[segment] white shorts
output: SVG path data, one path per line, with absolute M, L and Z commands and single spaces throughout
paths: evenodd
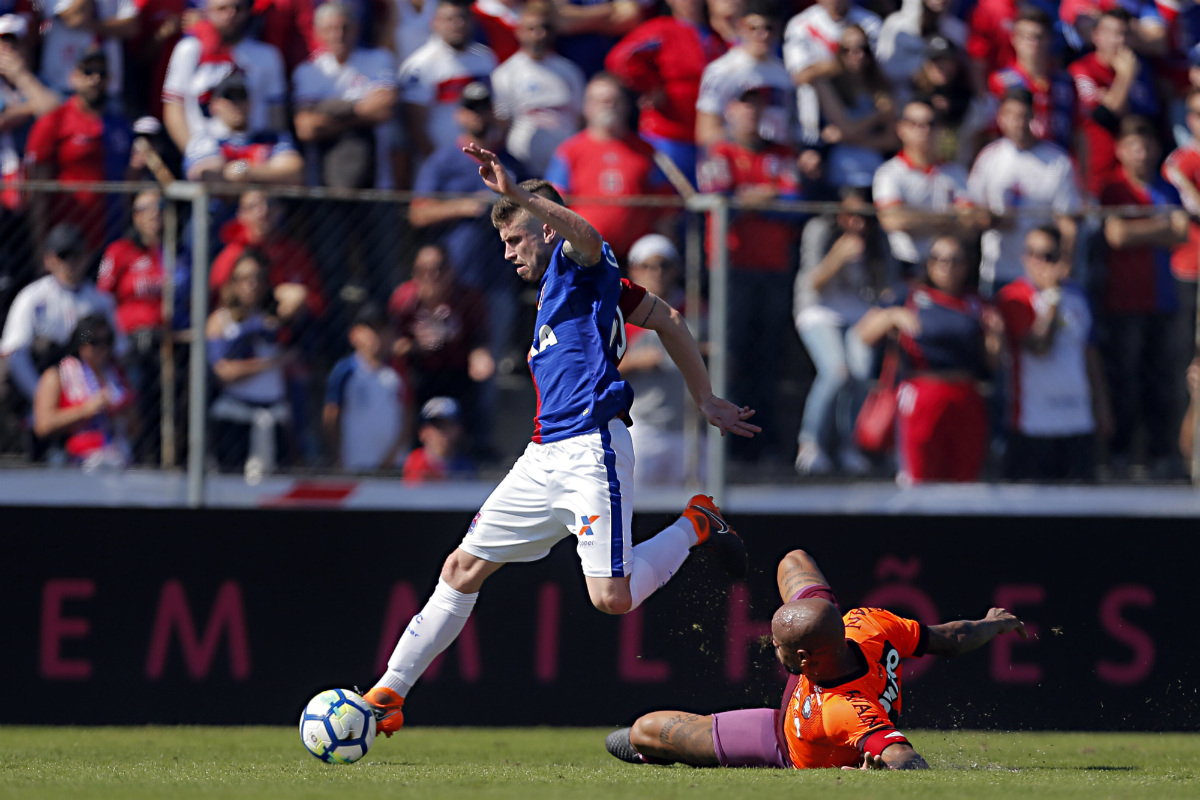
M 633 446 L 627 427 L 621 420 L 613 420 L 603 430 L 547 444 L 530 443 L 514 466 L 481 507 L 459 548 L 481 559 L 498 563 L 532 562 L 544 558 L 558 541 L 569 535 L 575 535 L 585 577 L 624 577 L 630 575 L 632 502 Z

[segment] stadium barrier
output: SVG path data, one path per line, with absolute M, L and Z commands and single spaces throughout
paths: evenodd
M 189 503 L 197 507 L 206 504 L 205 481 L 216 471 L 212 406 L 216 389 L 202 349 L 190 345 L 204 337 L 205 313 L 220 299 L 220 287 L 209 287 L 211 267 L 230 243 L 236 244 L 240 219 L 257 218 L 267 240 L 252 243 L 267 252 L 278 279 L 305 287 L 294 322 L 287 329 L 285 365 L 287 435 L 282 445 L 289 455 L 274 471 L 301 475 L 338 473 L 321 430 L 321 411 L 328 376 L 336 360 L 349 352 L 345 334 L 358 308 L 368 299 L 384 305 L 397 284 L 409 277 L 413 256 L 420 246 L 437 240 L 443 228 L 411 225 L 412 193 L 280 187 L 221 187 L 177 181 L 165 188 L 162 208 L 164 281 L 162 326 L 133 336 L 124 364 L 138 395 L 139 424 L 130 436 L 134 464 L 147 469 L 187 470 Z M 732 214 L 750 208 L 802 216 L 837 211 L 837 204 L 796 202 L 749 205 L 719 196 L 697 195 L 686 198 L 571 198 L 589 203 L 680 210 L 676 238 L 683 243 L 688 320 L 706 347 L 715 393 L 732 396 L 730 364 L 740 356 L 727 348 L 729 255 L 726 247 L 707 248 L 706 241 L 725 242 Z M 128 230 L 133 201 L 157 184 L 55 184 L 29 181 L 23 184 L 19 201 L 0 209 L 0 307 L 41 270 L 39 246 L 54 223 L 66 218 L 83 228 L 92 242 L 106 242 Z M 775 450 L 776 460 L 727 476 L 729 443 L 702 425 L 686 399 L 685 486 L 704 486 L 720 499 L 727 483 L 791 482 L 795 437 L 811 371 L 797 338 L 790 334 L 784 341 L 753 345 L 780 350 L 784 367 L 772 378 L 779 412 L 764 446 Z M 534 400 L 524 356 L 537 293 L 517 287 L 513 292 L 516 311 L 493 343 L 499 373 L 486 392 L 493 408 L 488 479 L 499 475 L 525 443 Z M 0 382 L 0 465 L 21 468 L 36 462 L 64 463 L 61 451 L 31 435 L 28 404 Z M 1096 229 L 1104 216 L 1140 213 L 1135 207 L 1090 209 L 1087 220 Z M 1085 248 L 1080 248 L 1081 279 L 1092 279 Z M 86 206 L 63 206 L 61 199 L 85 195 L 91 198 Z M 97 243 L 88 253 L 98 267 L 103 252 Z M 247 468 L 245 477 L 253 482 L 264 477 Z M 1020 215 L 1039 213 L 1037 209 L 1021 208 Z
M 716 710 L 777 704 L 785 680 L 765 637 L 777 605 L 773 568 L 782 554 L 800 545 L 816 557 L 845 607 L 875 604 L 928 623 L 983 616 L 990 606 L 1003 606 L 1024 618 L 1034 638 L 1003 637 L 958 660 L 923 659 L 904 663 L 902 726 L 1005 729 L 1194 730 L 1197 666 L 1191 636 L 1178 630 L 1192 565 L 1200 556 L 1193 521 L 1180 519 L 738 514 L 733 520 L 751 547 L 752 572 L 746 581 L 730 584 L 700 551 L 642 610 L 610 618 L 589 607 L 573 548 L 564 542 L 544 562 L 508 567 L 489 579 L 470 624 L 414 690 L 408 712 L 410 725 L 622 725 L 647 709 Z M 293 724 L 308 697 L 329 686 L 371 686 L 405 626 L 429 593 L 442 560 L 471 521 L 471 512 L 197 511 L 67 508 L 7 508 L 6 571 L 0 598 L 8 612 L 0 679 L 37 702 L 3 704 L 0 724 Z M 635 516 L 634 539 L 650 535 L 673 518 L 662 513 Z

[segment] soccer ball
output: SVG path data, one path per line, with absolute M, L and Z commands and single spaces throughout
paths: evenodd
M 358 693 L 342 689 L 330 689 L 320 693 L 309 702 L 302 713 L 299 728 L 302 743 L 312 755 L 328 763 L 351 764 L 364 756 L 374 740 L 376 732 L 376 720 L 368 703 Z

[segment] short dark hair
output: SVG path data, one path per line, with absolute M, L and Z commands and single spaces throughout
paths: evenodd
M 1042 224 L 1032 229 L 1027 233 L 1026 238 L 1033 233 L 1041 233 L 1051 238 L 1053 242 L 1053 247 L 1055 251 L 1060 251 L 1062 244 L 1062 234 L 1060 230 L 1056 225 L 1050 224 Z
M 1002 98 L 1001 105 L 1012 100 L 1018 102 L 1032 110 L 1034 105 L 1034 100 L 1033 95 L 1028 89 L 1016 87 L 1008 90 Z
M 1119 141 L 1129 137 L 1137 136 L 1157 142 L 1158 138 L 1154 128 L 1150 121 L 1144 117 L 1136 115 L 1130 115 L 1121 119 L 1118 131 L 1117 140 Z
M 103 313 L 95 313 L 86 316 L 79 320 L 74 328 L 65 350 L 67 355 L 78 357 L 82 346 L 93 342 L 98 336 L 101 331 L 106 331 L 110 338 L 114 336 L 115 330 L 110 320 Z
M 516 202 L 506 197 L 502 197 L 492 208 L 491 217 L 492 224 L 497 228 L 512 222 L 522 209 Z M 560 205 L 566 205 L 561 195 L 550 182 L 543 179 L 531 179 L 519 183 L 520 188 Z
M 777 4 L 772 0 L 745 0 L 740 17 L 744 17 L 752 15 L 760 15 L 767 19 L 774 20 L 778 18 L 778 11 Z
M 1097 22 L 1101 19 L 1108 17 L 1124 22 L 1128 26 L 1132 20 L 1132 15 L 1125 9 L 1117 7 L 1102 11 L 1098 17 Z
M 1039 25 L 1045 30 L 1049 31 L 1053 25 L 1050 16 L 1043 10 L 1035 6 L 1024 6 L 1017 16 L 1015 22 L 1032 22 Z

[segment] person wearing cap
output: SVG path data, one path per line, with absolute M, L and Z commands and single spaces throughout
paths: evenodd
M 506 356 L 516 320 L 516 285 L 504 257 L 503 244 L 498 241 L 488 216 L 492 200 L 491 194 L 480 190 L 477 165 L 462 153 L 462 147 L 473 142 L 495 152 L 511 173 L 527 178 L 523 165 L 503 148 L 503 132 L 496 123 L 490 89 L 485 82 L 472 82 L 463 88 L 454 116 L 458 129 L 456 136 L 447 140 L 422 163 L 413 188 L 417 195 L 409 209 L 409 221 L 412 226 L 439 234 L 437 240 L 443 248 L 458 280 L 486 295 L 488 309 L 489 339 L 495 361 Z M 447 192 L 465 195 L 457 198 L 439 199 L 430 195 Z
M 413 262 L 411 279 L 398 286 L 389 299 L 388 310 L 396 335 L 393 354 L 402 364 L 418 405 L 436 396 L 451 396 L 463 405 L 469 438 L 483 449 L 490 438 L 491 410 L 484 389 L 495 373 L 495 361 L 492 354 L 489 316 L 492 312 L 482 294 L 459 280 L 443 246 L 439 244 L 426 244 L 417 251 Z
M 1051 18 L 1040 8 L 1024 8 L 1018 15 L 1012 28 L 1012 45 L 1015 56 L 1009 65 L 996 71 L 989 77 L 988 88 L 998 101 L 1011 89 L 1023 89 L 1030 92 L 1033 98 L 1034 112 L 1031 128 L 1035 138 L 1051 141 L 1069 152 L 1078 153 L 1076 121 L 1078 110 L 1074 80 L 1068 73 L 1054 66 L 1050 49 L 1052 30 Z
M 124 41 L 135 36 L 139 29 L 138 8 L 134 0 L 71 0 L 67 1 L 38 3 L 43 21 L 42 30 L 40 78 L 48 87 L 65 94 L 77 90 L 70 71 L 85 53 L 95 48 L 103 53 L 111 77 L 105 87 L 108 100 L 116 108 L 121 108 L 124 83 Z
M 293 72 L 294 119 L 297 138 L 307 146 L 308 184 L 346 188 L 393 189 L 396 185 L 392 161 L 391 123 L 397 107 L 398 96 L 395 60 L 389 50 L 357 47 L 357 25 L 349 6 L 341 2 L 327 2 L 319 6 L 314 16 L 314 31 L 321 48 Z M 347 206 L 359 214 L 361 209 Z
M 246 76 L 236 69 L 220 81 L 212 90 L 209 108 L 213 117 L 220 125 L 206 130 L 192 138 L 184 152 L 183 166 L 187 180 L 225 181 L 234 183 L 275 184 L 297 184 L 303 180 L 304 162 L 286 128 L 278 130 L 254 130 L 250 128 L 250 97 Z
M 121 116 L 106 109 L 106 92 L 110 78 L 107 58 L 104 51 L 96 49 L 83 54 L 69 76 L 74 94 L 58 107 L 34 121 L 26 144 L 25 161 L 32 180 L 55 180 L 64 183 L 121 180 L 128 168 L 131 140 L 129 123 Z M 34 193 L 30 202 L 35 240 L 42 240 L 47 230 L 60 220 L 69 220 L 82 227 L 90 249 L 97 251 L 119 233 L 120 199 L 88 190 L 52 194 Z
M 727 45 L 708 25 L 705 0 L 667 0 L 672 15 L 656 17 L 640 24 L 610 51 L 605 62 L 607 71 L 617 77 L 626 87 L 639 95 L 639 134 L 657 150 L 668 156 L 693 184 L 698 153 L 695 140 L 697 99 L 702 75 L 706 66 L 726 52 Z
M 402 378 L 389 364 L 392 339 L 389 321 L 382 308 L 369 301 L 358 309 L 349 332 L 349 342 L 354 352 L 337 362 L 329 375 L 323 413 L 323 428 L 337 467 L 356 472 L 399 468 L 413 434 L 411 391 Z
M 412 451 L 404 462 L 403 477 L 404 482 L 422 482 L 452 479 L 472 479 L 477 469 L 469 457 L 459 451 L 464 431 L 458 403 L 451 397 L 433 397 L 422 406 L 418 434 L 420 446 Z
M 474 28 L 470 11 L 471 0 L 437 0 L 431 35 L 426 43 L 401 64 L 399 74 L 404 129 L 413 153 L 415 167 L 444 143 L 452 141 L 459 134 L 458 111 L 465 87 L 473 82 L 486 83 L 499 62 L 489 48 L 472 40 Z
M 910 100 L 923 99 L 933 108 L 941 129 L 941 135 L 936 147 L 939 158 L 957 163 L 966 168 L 970 166 L 981 147 L 992 140 L 986 133 L 994 128 L 995 102 L 987 91 L 976 92 L 972 85 L 972 72 L 964 62 L 964 51 L 954 48 L 945 37 L 933 37 L 926 46 L 923 60 L 908 86 L 896 87 L 895 94 L 897 108 L 901 108 Z
M 534 175 L 544 174 L 555 148 L 580 129 L 585 80 L 582 71 L 573 63 L 554 51 L 557 21 L 552 6 L 545 0 L 531 0 L 522 10 L 516 31 L 521 49 L 498 67 L 491 76 L 497 118 L 508 125 L 506 147 Z
M 876 45 L 875 54 L 881 69 L 894 88 L 905 89 L 927 56 L 926 43 L 935 37 L 941 37 L 961 50 L 966 44 L 967 30 L 965 22 L 949 11 L 949 0 L 903 0 L 901 7 L 883 20 Z
M 627 350 L 619 365 L 621 376 L 634 389 L 634 400 L 629 412 L 633 424 L 630 430 L 635 453 L 634 480 L 639 485 L 683 485 L 687 471 L 684 429 L 686 418 L 687 391 L 682 375 L 657 336 L 631 323 L 626 323 Z M 654 233 L 643 236 L 630 249 L 627 272 L 630 280 L 677 309 L 683 309 L 683 292 L 679 282 L 681 271 L 681 257 L 674 243 L 664 235 Z M 703 458 L 696 464 L 703 478 Z
M 111 296 L 101 291 L 86 277 L 90 263 L 90 252 L 83 232 L 77 225 L 64 222 L 55 226 L 46 237 L 42 259 L 46 275 L 30 284 L 17 294 L 9 311 L 0 340 L 0 355 L 21 401 L 32 402 L 39 374 L 54 361 L 55 351 L 66 344 L 77 322 L 92 314 L 104 314 L 117 334 L 116 353 L 124 354 L 126 343 L 115 322 L 115 305 Z
M 779 347 L 763 345 L 782 341 L 787 334 L 791 280 L 791 266 L 798 224 L 795 215 L 740 208 L 731 214 L 727 241 L 719 242 L 709 236 L 709 251 L 724 246 L 728 251 L 728 345 L 731 362 L 730 386 L 737 386 L 749 406 L 757 410 L 757 421 L 768 430 L 777 389 Z M 760 132 L 763 113 L 769 101 L 766 93 L 757 88 L 748 89 L 729 103 L 725 116 L 729 125 L 729 139 L 711 145 L 698 170 L 700 192 L 720 194 L 746 202 L 795 201 L 803 196 L 795 150 L 788 146 L 764 141 Z M 747 461 L 760 457 L 763 445 L 759 439 L 736 440 L 730 454 Z
M 654 148 L 628 128 L 629 105 L 620 83 L 608 73 L 599 73 L 590 80 L 584 94 L 585 128 L 562 143 L 554 153 L 544 176 L 560 193 L 582 197 L 630 197 L 672 193 L 670 186 L 654 161 Z M 573 209 L 590 221 L 610 245 L 618 258 L 624 258 L 634 241 L 666 224 L 663 220 L 671 210 L 607 203 L 589 204 L 573 203 Z
M 738 43 L 724 55 L 707 65 L 702 74 L 696 104 L 696 144 L 700 150 L 725 137 L 725 112 L 729 101 L 749 86 L 770 87 L 770 103 L 763 116 L 762 138 L 771 142 L 791 143 L 795 111 L 795 93 L 791 78 L 783 62 L 775 53 L 779 37 L 780 22 L 776 5 L 772 0 L 745 0 L 740 9 L 737 22 Z
M 249 34 L 251 0 L 205 0 L 204 18 L 196 23 L 172 50 L 162 90 L 164 124 L 172 140 L 182 153 L 192 139 L 204 135 L 220 138 L 228 133 L 228 128 L 210 115 L 209 100 L 214 87 L 230 74 L 239 71 L 243 74 L 249 96 L 247 130 L 286 131 L 289 126 L 286 104 L 286 74 L 282 55 L 276 47 L 252 38 Z
M 1162 108 L 1155 84 L 1155 75 L 1147 62 L 1143 61 L 1131 47 L 1130 17 L 1124 10 L 1116 9 L 1101 13 L 1090 38 L 1096 50 L 1073 62 L 1068 69 L 1074 80 L 1080 101 L 1081 131 L 1086 143 L 1081 164 L 1088 192 L 1094 199 L 1117 166 L 1116 135 L 1121 119 L 1130 114 L 1157 120 Z

